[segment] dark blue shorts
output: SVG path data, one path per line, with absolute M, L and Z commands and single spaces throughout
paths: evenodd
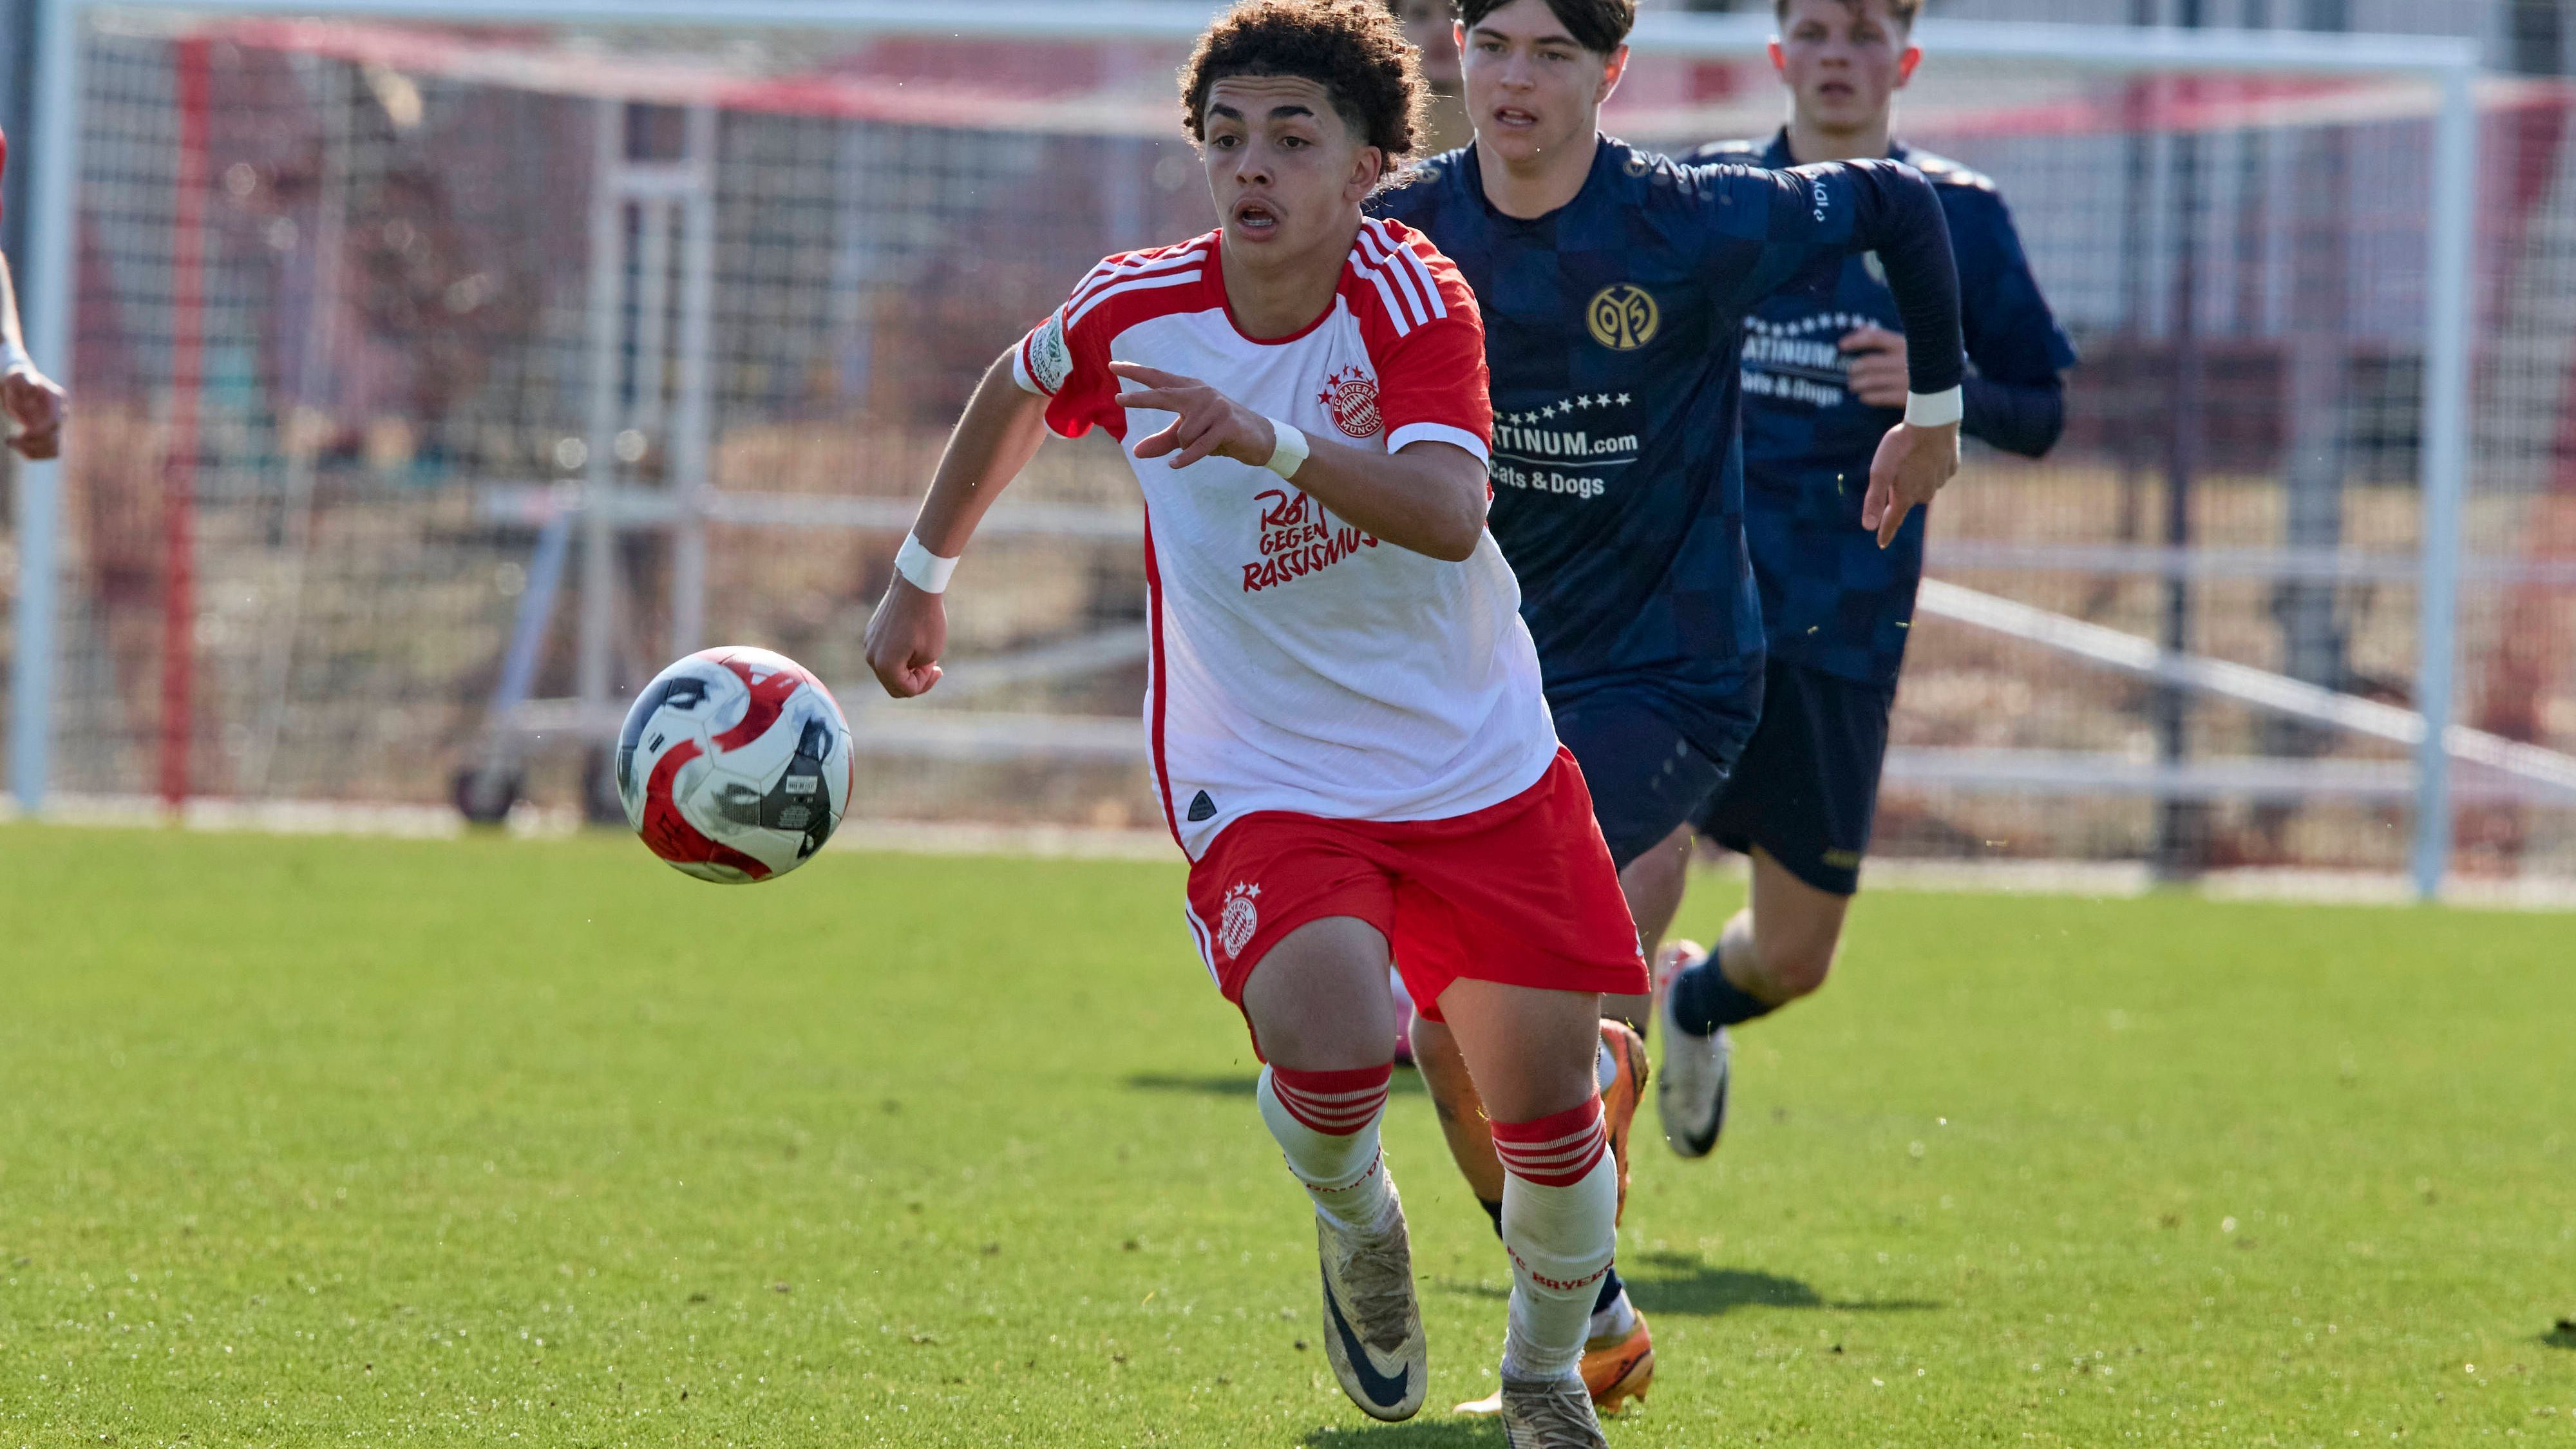
M 1554 706 L 1556 734 L 1579 763 L 1594 804 L 1595 816 L 1615 864 L 1621 870 L 1699 816 L 1725 783 L 1743 746 L 1760 703 L 1758 680 L 1743 688 L 1745 726 L 1738 733 L 1717 739 L 1694 739 L 1669 719 L 1660 699 L 1645 690 L 1623 687 L 1600 689 Z
M 1747 853 L 1757 844 L 1800 880 L 1820 890 L 1845 897 L 1857 894 L 1860 862 L 1868 847 L 1887 742 L 1894 690 L 1852 681 L 1776 660 L 1768 666 L 1762 716 L 1729 781 L 1693 819 L 1699 830 L 1726 848 Z

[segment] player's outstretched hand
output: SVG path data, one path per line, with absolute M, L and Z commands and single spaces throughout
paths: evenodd
M 1838 346 L 1849 358 L 1846 383 L 1850 394 L 1868 407 L 1903 408 L 1907 401 L 1909 382 L 1906 342 L 1902 334 L 1874 325 L 1865 325 L 1843 336 Z
M 0 377 L 0 408 L 11 426 L 8 446 L 31 461 L 46 461 L 58 456 L 67 406 L 64 390 L 31 366 L 20 365 Z
M 921 590 L 900 575 L 892 581 L 869 623 L 865 639 L 867 663 L 889 695 L 898 699 L 919 696 L 935 686 L 943 672 L 937 660 L 944 653 L 946 626 L 943 596 Z
M 1176 413 L 1175 422 L 1137 444 L 1134 453 L 1139 459 L 1173 455 L 1169 466 L 1181 469 L 1216 454 L 1257 467 L 1266 466 L 1276 452 L 1277 435 L 1267 418 L 1232 400 L 1204 382 L 1136 364 L 1112 362 L 1109 371 L 1142 387 L 1121 393 L 1119 401 L 1127 409 Z
M 1960 429 L 1956 423 L 1934 429 L 1901 423 L 1884 436 L 1874 456 L 1862 517 L 1863 527 L 1874 530 L 1882 550 L 1892 544 L 1910 511 L 1918 505 L 1928 505 L 1960 467 Z

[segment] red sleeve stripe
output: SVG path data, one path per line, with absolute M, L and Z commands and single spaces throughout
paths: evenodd
M 1399 338 L 1409 335 L 1413 328 L 1427 320 L 1424 311 L 1402 280 L 1369 254 L 1366 242 L 1368 234 L 1365 227 L 1361 233 L 1362 243 L 1355 247 L 1348 261 L 1353 273 L 1374 287 L 1380 299 L 1385 317 Z
M 1397 293 L 1403 297 L 1406 314 L 1414 325 L 1425 325 L 1431 318 L 1416 281 L 1389 256 L 1379 251 L 1363 232 L 1362 248 L 1370 253 L 1369 265 L 1379 274 L 1391 280 Z
M 1147 275 L 1098 290 L 1068 316 L 1068 328 L 1078 324 L 1091 312 L 1114 297 L 1128 293 L 1193 284 L 1201 280 L 1204 271 L 1194 268 L 1188 271 Z
M 1104 288 L 1135 277 L 1202 265 L 1205 258 L 1205 245 L 1193 243 L 1183 248 L 1128 255 L 1104 261 L 1073 291 L 1071 305 L 1079 308 Z
M 1408 282 L 1408 294 L 1417 286 L 1428 312 L 1427 320 L 1447 317 L 1448 310 L 1437 281 L 1419 253 L 1413 246 L 1396 239 L 1383 220 L 1364 226 L 1363 230 L 1386 255 L 1383 263 Z

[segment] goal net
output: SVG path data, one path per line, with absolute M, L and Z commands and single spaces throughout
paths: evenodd
M 541 805 L 575 809 L 625 698 L 681 650 L 724 641 L 782 649 L 836 685 L 862 747 L 858 811 L 876 817 L 1158 828 L 1136 717 L 1145 668 L 1139 508 L 1110 444 L 1051 442 L 981 534 L 953 594 L 950 676 L 931 699 L 894 709 L 865 681 L 863 629 L 950 423 L 983 368 L 1102 254 L 1200 232 L 1211 214 L 1172 96 L 1193 7 L 1043 7 L 1053 20 L 918 35 L 889 20 L 764 25 L 710 6 L 692 23 L 444 24 L 313 2 L 288 9 L 73 7 L 78 65 L 67 108 L 41 118 L 77 135 L 67 284 L 76 426 L 62 477 L 53 663 L 39 699 L 56 795 Z M 2574 152 L 2565 90 L 2533 82 L 2480 87 L 2466 489 L 2456 512 L 2428 491 L 2441 86 L 2383 46 L 2376 67 L 2240 36 L 2227 66 L 2155 61 L 2149 41 L 2064 46 L 2059 30 L 1927 25 L 1928 61 L 1900 110 L 1906 139 L 1992 175 L 2013 208 L 2038 277 L 2079 348 L 2063 442 L 2036 464 L 1979 449 L 1934 512 L 1930 589 L 1914 632 L 1876 846 L 1878 856 L 2400 871 L 2415 839 L 2427 714 L 2444 724 L 2457 870 L 2476 877 L 2576 880 L 2576 540 Z M 1606 124 L 1673 149 L 1775 128 L 1782 106 L 1751 21 L 1655 19 Z M 2424 628 L 2448 523 L 2461 530 L 2455 668 L 2429 670 Z M 2422 710 L 2425 681 L 2448 675 L 2445 709 Z

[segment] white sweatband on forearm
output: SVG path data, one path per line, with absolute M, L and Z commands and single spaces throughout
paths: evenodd
M 13 340 L 0 337 L 0 376 L 24 367 L 33 369 L 33 360 L 23 346 Z
M 1905 412 L 1905 423 L 1917 427 L 1944 427 L 1959 423 L 1964 415 L 1964 389 L 1959 385 L 1942 392 L 1927 394 L 1909 392 Z
M 1302 432 L 1286 422 L 1272 417 L 1269 421 L 1273 428 L 1276 440 L 1274 452 L 1264 466 L 1284 479 L 1292 480 L 1295 473 L 1310 456 L 1310 444 Z
M 897 555 L 895 566 L 898 573 L 922 592 L 936 595 L 944 592 L 959 560 L 934 554 L 913 535 L 908 534 Z

